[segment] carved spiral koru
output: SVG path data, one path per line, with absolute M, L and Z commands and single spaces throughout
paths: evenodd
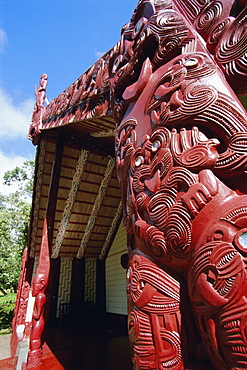
M 149 27 L 148 31 L 154 34 L 158 34 L 161 39 L 161 41 L 158 49 L 152 61 L 156 67 L 162 62 L 166 61 L 168 54 L 171 58 L 172 53 L 176 52 L 186 38 L 188 34 L 188 28 L 184 21 L 182 17 L 177 13 L 172 10 L 166 10 L 158 13 L 157 18 L 155 17 L 150 19 Z
M 191 232 L 191 218 L 188 211 L 182 204 L 175 204 L 170 212 L 168 221 L 165 227 L 165 235 L 171 251 L 173 255 L 180 256 L 181 258 L 185 258 L 190 249 L 192 233 Z
M 241 80 L 236 84 L 231 84 L 232 88 L 240 92 L 245 92 L 246 88 L 243 86 L 246 84 L 247 74 L 247 37 L 246 26 L 247 8 L 245 8 L 238 16 L 229 27 L 224 34 L 216 50 L 215 55 L 216 60 L 224 69 L 227 77 L 236 77 Z
M 216 89 L 212 87 L 214 86 L 209 86 L 201 84 L 195 84 L 193 85 L 188 87 L 188 88 L 185 92 L 184 101 L 180 109 L 183 114 L 188 115 L 194 115 L 198 114 L 202 112 L 208 107 L 216 100 L 218 95 Z
M 203 35 L 207 34 L 218 20 L 222 12 L 222 3 L 219 1 L 214 1 L 216 2 L 211 2 L 205 7 L 203 9 L 200 13 L 195 20 L 194 24 L 199 33 Z
M 95 100 L 94 98 L 90 103 L 87 110 L 88 110 L 85 118 L 90 118 L 97 117 L 102 115 L 106 115 L 108 110 L 109 104 L 109 97 L 105 95 L 97 95 Z
M 214 52 L 215 48 L 217 45 L 220 39 L 224 34 L 226 30 L 230 25 L 233 22 L 234 18 L 232 17 L 227 17 L 214 26 L 209 35 L 207 41 L 207 45 L 208 49 L 212 52 Z
M 153 226 L 151 226 L 147 228 L 145 235 L 145 241 L 149 250 L 150 250 L 151 254 L 152 255 L 161 260 L 164 262 L 169 262 L 170 258 L 168 254 L 167 245 L 165 240 L 164 233 L 157 228 Z
M 177 194 L 177 192 L 175 189 L 171 188 L 163 192 L 160 192 L 152 197 L 149 201 L 148 206 L 148 212 L 151 223 L 154 224 L 160 229 L 164 232 L 164 229 L 170 209 L 171 209 L 175 202 Z M 139 197 L 137 197 L 137 205 L 139 205 L 138 200 L 139 202 Z M 143 201 L 142 207 L 145 203 Z
M 125 106 L 124 101 L 123 101 L 119 102 L 120 103 L 114 105 L 113 113 L 113 117 L 116 123 L 120 123 L 123 118 L 125 111 Z

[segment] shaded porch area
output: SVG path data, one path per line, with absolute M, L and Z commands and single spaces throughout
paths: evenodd
M 46 328 L 43 334 L 43 338 L 45 343 L 43 349 L 42 365 L 34 368 L 34 370 L 75 370 L 79 369 L 88 370 L 131 370 L 132 368 L 130 357 L 128 338 L 125 323 L 107 319 L 99 324 L 97 320 L 77 325 L 68 322 L 63 325 L 59 325 L 55 327 Z M 16 370 L 17 358 L 0 359 L 0 370 Z M 5 339 L 9 341 L 9 336 Z
M 91 370 L 117 370 L 131 370 L 132 366 L 130 356 L 128 338 L 126 331 L 118 325 L 114 327 L 110 327 L 106 325 L 101 325 L 100 327 L 96 326 L 80 327 L 79 328 L 67 326 L 55 328 L 49 328 L 44 331 L 44 339 L 55 356 L 62 366 L 67 370 L 74 370 L 78 369 Z

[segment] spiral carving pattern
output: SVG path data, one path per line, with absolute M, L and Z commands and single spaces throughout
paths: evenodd
M 218 20 L 222 12 L 222 5 L 220 1 L 214 1 L 216 2 L 211 2 L 200 12 L 199 16 L 195 19 L 195 23 L 194 23 L 199 33 L 206 34 L 211 30 L 214 25 Z
M 172 10 L 164 10 L 159 12 L 157 16 L 153 16 L 150 20 L 147 30 L 147 35 L 159 35 L 160 39 L 160 43 L 157 52 L 154 57 L 153 60 L 154 65 L 158 66 L 160 63 L 165 61 L 168 55 L 172 55 L 171 53 L 175 51 L 179 47 L 180 47 L 183 41 L 187 37 L 188 33 L 188 28 L 183 19 L 180 15 Z
M 213 50 L 214 46 L 215 48 L 217 44 L 222 36 L 225 32 L 226 30 L 232 22 L 233 20 L 233 18 L 229 17 L 227 17 L 217 24 L 216 25 L 211 31 L 208 37 L 207 44 L 210 50 Z
M 194 115 L 198 114 L 202 112 L 208 107 L 216 101 L 218 94 L 217 95 L 217 90 L 210 86 L 205 85 L 201 84 L 194 84 L 188 88 L 185 94 L 184 100 L 183 104 L 180 109 L 183 114 L 188 115 Z
M 207 147 L 205 146 L 199 145 L 192 148 L 188 151 L 183 152 L 181 156 L 181 161 L 185 167 L 190 168 L 194 168 L 192 169 L 199 168 L 197 169 L 202 168 L 206 165 L 208 164 L 209 156 L 209 152 Z
M 149 215 L 151 222 L 157 224 L 155 225 L 163 231 L 164 231 L 165 224 L 167 220 L 168 214 L 169 216 L 169 211 L 173 205 L 174 205 L 177 193 L 175 189 L 171 189 L 165 193 L 159 193 L 151 198 L 148 207 Z
M 152 226 L 147 229 L 146 234 L 146 242 L 148 247 L 154 256 L 155 256 L 165 261 L 169 261 L 168 255 L 167 252 L 167 246 L 165 241 L 164 234 L 157 228 L 153 226 Z
M 223 36 L 219 45 L 215 53 L 215 58 L 218 63 L 223 66 L 224 69 L 227 76 L 236 76 L 239 78 L 245 80 L 239 83 L 241 89 L 245 81 L 246 83 L 247 73 L 247 36 L 246 27 L 247 7 L 245 10 L 237 17 L 226 31 Z M 234 91 L 235 89 L 233 85 Z
M 165 230 L 165 234 L 170 248 L 174 254 L 185 257 L 186 253 L 189 251 L 191 243 L 191 236 L 192 238 L 191 229 L 191 225 L 190 216 L 186 209 L 180 204 L 175 204 L 170 212 L 169 219 L 166 225 Z

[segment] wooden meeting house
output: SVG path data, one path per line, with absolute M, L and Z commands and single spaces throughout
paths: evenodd
M 19 367 L 24 361 L 29 369 L 39 365 L 42 358 L 41 338 L 44 327 L 74 325 L 79 328 L 92 323 L 97 326 L 104 322 L 122 323 L 127 328 L 126 269 L 131 254 L 129 281 L 129 321 L 135 369 L 183 369 L 190 360 L 194 369 L 213 369 L 204 364 L 194 367 L 201 359 L 195 354 L 199 336 L 188 315 L 187 320 L 189 336 L 185 343 L 188 348 L 185 353 L 180 344 L 180 309 L 184 301 L 189 308 L 188 298 L 183 301 L 183 277 L 195 273 L 189 280 L 191 299 L 202 321 L 198 326 L 213 367 L 219 369 L 240 368 L 238 362 L 247 363 L 245 345 L 241 347 L 240 342 L 246 340 L 246 318 L 244 314 L 246 298 L 244 294 L 229 307 L 227 298 L 234 286 L 235 277 L 229 275 L 234 268 L 229 268 L 222 279 L 228 279 L 225 290 L 215 283 L 223 268 L 237 256 L 239 269 L 247 263 L 244 243 L 240 237 L 247 233 L 246 180 L 246 112 L 233 91 L 239 96 L 247 94 L 246 44 L 246 1 L 140 0 L 129 22 L 122 28 L 120 41 L 50 103 L 45 106 L 48 75 L 42 73 L 36 93 L 36 102 L 29 131 L 29 138 L 37 148 L 33 197 L 28 250 L 24 251 L 15 311 L 11 344 L 13 356 L 19 350 Z M 193 266 L 187 271 L 186 257 L 191 254 L 199 267 L 204 263 L 199 254 L 201 245 L 196 245 L 187 252 L 198 235 L 209 250 L 203 257 L 209 261 L 200 275 Z M 193 207 L 190 197 L 197 185 L 204 192 L 207 185 L 210 192 Z M 208 245 L 210 237 L 226 257 L 219 262 Z M 214 216 L 222 206 L 224 210 L 224 223 Z M 187 189 L 184 182 L 180 194 L 178 182 L 191 181 L 191 189 Z M 219 198 L 218 188 L 233 198 Z M 234 317 L 241 311 L 241 329 Z M 229 331 L 231 351 L 225 343 Z M 235 343 L 234 334 L 237 329 L 240 340 Z M 205 279 L 205 269 L 214 265 Z M 166 188 L 159 194 L 160 184 L 166 184 Z M 195 149 L 193 156 L 182 155 Z M 172 172 L 170 183 L 164 179 Z M 220 319 L 229 321 L 221 327 Z M 202 220 L 198 228 L 196 222 L 201 216 Z M 228 356 L 233 365 L 227 367 Z M 176 239 L 172 245 L 173 231 Z M 190 288 L 198 283 L 200 288 Z M 115 155 L 118 162 L 117 176 Z M 166 211 L 169 217 L 163 218 Z M 241 270 L 242 277 L 247 273 Z M 220 144 L 219 152 L 215 149 Z
M 16 354 L 16 327 L 23 331 L 25 326 L 26 338 L 28 330 L 27 319 L 31 327 L 32 314 L 27 315 L 31 298 L 30 288 L 40 262 L 42 250 L 46 253 L 42 240 L 45 219 L 47 224 L 49 262 L 45 261 L 42 268 L 48 270 L 49 278 L 46 290 L 46 300 L 44 316 L 47 327 L 68 324 L 80 326 L 90 321 L 111 319 L 116 323 L 127 325 L 126 270 L 127 243 L 125 230 L 122 224 L 122 205 L 119 185 L 116 173 L 114 141 L 115 133 L 115 122 L 113 118 L 108 73 L 108 60 L 112 51 L 110 51 L 48 105 L 44 106 L 47 75 L 43 74 L 40 79 L 40 85 L 36 92 L 36 103 L 29 132 L 29 137 L 37 147 L 35 167 L 35 176 L 28 251 L 24 254 L 15 315 L 13 323 L 12 353 Z M 22 331 L 18 339 L 24 339 Z

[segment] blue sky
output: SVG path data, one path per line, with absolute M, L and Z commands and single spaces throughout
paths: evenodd
M 34 85 L 38 85 L 41 73 L 47 73 L 49 77 L 47 96 L 49 102 L 73 82 L 97 60 L 100 55 L 110 49 L 119 39 L 122 26 L 129 21 L 138 0 L 0 0 L 0 192 L 5 193 L 9 190 L 1 185 L 3 172 L 21 164 L 26 159 L 33 159 L 35 152 L 35 148 L 27 138 L 27 133 L 35 100 L 34 95 Z

